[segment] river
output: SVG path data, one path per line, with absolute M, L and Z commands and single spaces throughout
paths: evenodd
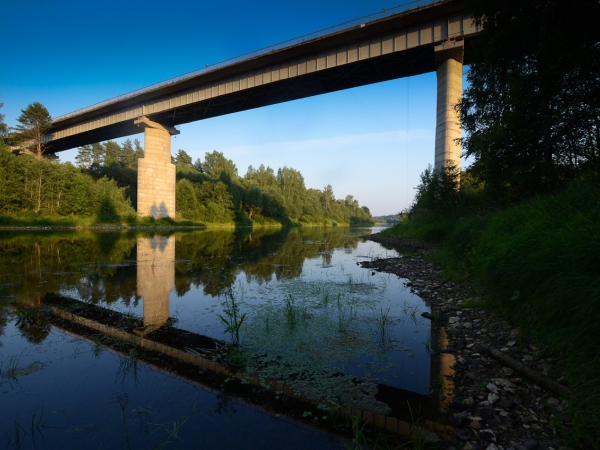
M 397 277 L 361 268 L 360 261 L 399 256 L 396 252 L 363 238 L 373 229 L 321 228 L 157 232 L 124 230 L 116 232 L 4 232 L 0 238 L 0 441 L 5 440 L 8 448 L 172 448 L 251 449 L 258 448 L 315 449 L 342 448 L 336 433 L 344 409 L 367 411 L 375 417 L 397 417 L 410 396 L 426 399 L 433 388 L 431 365 L 431 323 L 420 315 L 430 309 Z

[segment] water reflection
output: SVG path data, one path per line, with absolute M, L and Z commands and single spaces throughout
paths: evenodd
M 155 351 L 169 360 L 160 366 L 173 371 L 173 358 L 199 369 L 231 376 L 241 367 L 248 373 L 247 382 L 273 383 L 311 400 L 334 398 L 355 408 L 364 408 L 368 400 L 373 410 L 377 385 L 392 414 L 397 414 L 399 404 L 406 404 L 405 388 L 424 395 L 439 378 L 430 371 L 430 354 L 426 351 L 430 322 L 422 323 L 419 316 L 425 307 L 417 297 L 409 293 L 395 276 L 372 273 L 358 266 L 359 261 L 387 255 L 377 244 L 363 242 L 359 234 L 333 229 L 261 230 L 230 232 L 219 230 L 161 235 L 123 233 L 35 235 L 0 241 L 2 251 L 0 281 L 16 301 L 36 309 L 40 295 L 58 318 L 93 330 L 90 340 L 98 333 Z M 225 341 L 249 349 L 235 370 L 231 370 L 231 360 L 216 352 Z M 239 330 L 231 326 L 240 323 Z
M 175 285 L 175 236 L 157 236 L 150 238 L 137 238 L 137 275 L 136 279 L 137 293 L 143 300 L 143 323 L 145 332 L 150 332 L 160 327 L 168 321 L 170 312 L 169 303 L 169 296 Z

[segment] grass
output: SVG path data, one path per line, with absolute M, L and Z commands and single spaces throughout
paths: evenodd
M 224 308 L 223 308 L 225 316 L 221 315 L 217 315 L 225 326 L 225 333 L 230 333 L 231 337 L 231 344 L 236 346 L 240 344 L 239 332 L 246 317 L 246 313 L 240 315 L 239 310 L 239 306 L 233 294 L 233 291 L 230 287 L 223 303 Z
M 571 388 L 570 405 L 570 423 L 564 423 L 563 432 L 569 445 L 575 448 L 600 448 L 600 363 L 600 248 L 600 177 L 596 176 L 572 184 L 568 189 L 554 195 L 535 198 L 518 204 L 500 207 L 488 201 L 471 201 L 454 208 L 417 217 L 392 229 L 392 233 L 439 243 L 439 249 L 431 258 L 444 265 L 447 277 L 468 280 L 483 294 L 481 298 L 467 302 L 470 307 L 484 305 L 495 310 L 523 332 L 536 338 L 548 351 L 560 355 L 565 362 L 565 375 Z
M 30 420 L 22 420 L 18 414 L 13 420 L 13 426 L 14 426 L 12 438 L 10 432 L 6 429 L 3 430 L 7 439 L 6 448 L 13 448 L 17 449 L 26 448 L 31 448 L 27 445 L 23 447 L 27 442 L 27 435 L 30 436 L 32 448 L 39 448 L 38 445 L 44 446 L 44 433 L 46 426 L 50 419 L 44 417 L 44 406 L 42 402 L 40 409 L 39 405 L 32 414 Z M 36 436 L 41 438 L 42 442 L 36 442 Z
M 0 377 L 13 380 L 16 380 L 18 371 L 18 366 L 20 361 L 21 355 L 13 355 L 8 361 L 6 368 L 3 363 L 0 363 Z
M 378 337 L 381 344 L 385 345 L 389 343 L 389 337 L 390 329 L 392 322 L 389 316 L 390 310 L 389 306 L 385 310 L 381 305 L 378 309 L 375 310 L 375 323 L 376 333 Z

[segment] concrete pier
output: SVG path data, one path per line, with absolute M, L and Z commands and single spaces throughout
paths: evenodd
M 139 216 L 148 216 L 156 218 L 170 217 L 175 219 L 175 176 L 176 170 L 175 166 L 171 161 L 171 136 L 180 132 L 172 127 L 167 127 L 152 121 L 145 117 L 141 117 L 133 123 L 144 128 L 144 158 L 138 159 L 138 177 L 137 210 Z
M 450 164 L 460 169 L 460 158 L 461 150 L 460 145 L 456 140 L 461 137 L 460 119 L 454 107 L 460 100 L 462 96 L 462 76 L 464 45 L 462 41 L 447 41 L 435 47 L 437 84 L 437 108 L 435 154 L 435 162 L 434 169 L 439 170 Z

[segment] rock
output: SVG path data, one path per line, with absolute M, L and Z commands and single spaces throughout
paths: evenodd
M 476 430 L 480 430 L 484 427 L 483 426 L 480 422 L 474 421 L 472 421 L 469 425 L 470 428 Z
M 514 374 L 514 370 L 512 368 L 504 367 L 502 369 L 503 374 L 509 377 L 513 375 Z
M 487 398 L 490 405 L 492 405 L 498 401 L 500 397 L 496 394 L 492 393 L 489 393 Z
M 462 404 L 466 406 L 473 406 L 475 403 L 474 399 L 472 397 L 468 397 L 463 400 Z
M 459 429 L 455 429 L 455 436 L 460 440 L 464 441 L 468 441 L 471 437 L 471 433 L 469 430 Z
M 539 446 L 539 442 L 537 440 L 533 439 L 528 439 L 522 443 L 523 447 L 527 450 L 537 450 Z
M 483 417 L 491 417 L 493 414 L 493 409 L 489 407 L 485 406 L 482 406 L 477 409 L 479 415 L 480 415 Z
M 496 436 L 494 432 L 490 429 L 483 429 L 479 431 L 480 434 L 491 441 L 496 442 Z

